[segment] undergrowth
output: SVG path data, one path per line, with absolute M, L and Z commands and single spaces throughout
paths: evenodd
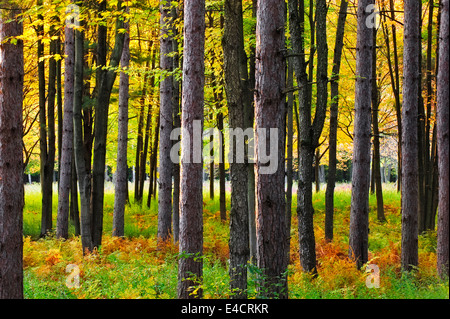
M 126 209 L 125 238 L 112 237 L 111 232 L 114 197 L 112 193 L 105 194 L 104 233 L 102 244 L 98 251 L 83 257 L 80 238 L 74 235 L 74 226 L 70 226 L 70 239 L 58 240 L 52 234 L 39 240 L 40 212 L 40 193 L 29 188 L 26 193 L 26 204 L 24 212 L 24 294 L 26 298 L 133 298 L 169 299 L 177 297 L 178 248 L 171 240 L 157 247 L 156 243 L 157 223 L 157 199 L 153 200 L 150 208 L 132 202 Z M 347 186 L 337 187 L 335 197 L 334 238 L 331 243 L 324 240 L 324 190 L 314 194 L 316 244 L 318 277 L 314 278 L 302 272 L 299 261 L 296 204 L 296 196 L 293 197 L 290 260 L 288 273 L 289 298 L 325 298 L 334 299 L 387 298 L 391 299 L 416 298 L 450 298 L 448 281 L 440 281 L 436 271 L 436 232 L 429 232 L 419 237 L 419 267 L 414 273 L 402 273 L 400 269 L 400 246 L 401 232 L 400 195 L 392 188 L 384 191 L 386 222 L 378 222 L 376 218 L 376 199 L 371 195 L 370 202 L 369 264 L 375 264 L 380 270 L 379 288 L 367 288 L 366 282 L 370 273 L 358 270 L 348 258 L 348 233 L 350 218 L 350 192 Z M 209 200 L 209 194 L 204 195 L 204 265 L 202 286 L 205 298 L 230 298 L 228 267 L 229 253 L 228 245 L 229 233 L 228 223 L 220 220 L 218 195 L 214 200 Z M 261 272 L 255 265 L 248 264 L 248 297 L 257 299 Z M 73 269 L 77 270 L 79 285 L 73 285 Z M 54 226 L 56 222 L 56 196 L 54 202 Z

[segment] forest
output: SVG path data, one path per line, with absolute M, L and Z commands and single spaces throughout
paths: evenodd
M 0 299 L 449 299 L 449 0 L 0 0 Z

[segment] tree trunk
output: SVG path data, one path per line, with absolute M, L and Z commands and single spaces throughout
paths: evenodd
M 247 167 L 248 173 L 248 190 L 247 190 L 249 218 L 250 256 L 250 261 L 256 266 L 257 260 L 256 226 L 255 203 L 256 196 L 255 195 L 255 163 L 249 162 Z M 255 72 L 256 56 L 255 58 L 256 48 L 254 42 L 250 45 L 249 68 L 249 77 L 248 79 L 249 83 L 248 87 L 250 95 L 248 94 L 249 103 L 247 103 L 246 118 L 246 127 L 253 127 L 254 121 L 254 102 L 253 91 L 255 87 Z M 252 16 L 256 21 L 257 0 L 252 0 Z M 251 30 L 252 34 L 256 34 L 256 26 L 253 26 Z M 255 154 L 248 154 L 248 156 L 253 158 Z
M 174 243 L 177 243 L 179 239 L 179 218 L 180 196 L 180 164 L 180 162 L 173 163 L 173 178 L 174 182 L 173 191 L 173 237 Z M 172 83 L 173 87 L 173 125 L 174 129 L 181 127 L 180 106 L 180 80 L 179 82 L 175 76 Z M 178 52 L 178 43 L 177 39 L 178 33 L 177 29 L 173 23 L 172 28 L 173 35 L 172 40 L 172 50 L 175 54 L 172 61 L 173 63 L 173 69 L 178 69 L 180 65 L 179 57 Z M 173 7 L 171 12 L 173 21 L 174 20 L 178 19 L 177 8 Z M 179 142 L 178 140 L 173 142 L 174 144 Z
M 117 168 L 116 170 L 115 185 L 115 195 L 113 221 L 113 227 L 112 232 L 113 236 L 122 237 L 124 236 L 124 223 L 125 207 L 127 200 L 127 186 L 128 182 L 127 175 L 128 168 L 127 161 L 128 124 L 129 82 L 129 74 L 126 73 L 128 70 L 130 62 L 130 45 L 129 24 L 127 21 L 124 26 L 127 31 L 125 34 L 124 43 L 120 64 L 122 69 L 126 71 L 120 73 L 119 92 L 119 107 L 118 130 Z M 128 6 L 125 11 L 129 11 Z
M 159 171 L 159 185 L 158 208 L 158 242 L 163 242 L 169 239 L 171 233 L 172 213 L 172 170 L 173 164 L 170 158 L 170 154 L 172 143 L 170 137 L 173 125 L 173 78 L 171 74 L 173 66 L 172 58 L 169 56 L 172 52 L 172 43 L 171 36 L 172 22 L 170 12 L 171 1 L 160 0 L 160 24 L 161 28 L 160 43 L 160 68 L 165 74 L 162 75 L 160 86 L 160 124 Z
M 23 26 L 19 17 L 21 11 L 17 5 L 5 3 L 0 10 L 0 299 L 16 299 L 23 298 L 23 237 L 22 233 L 23 219 L 23 162 L 22 139 L 23 127 L 22 114 L 24 69 L 23 40 L 18 39 L 16 45 L 6 39 L 23 35 Z
M 154 135 L 153 148 L 151 153 L 150 164 L 150 171 L 149 176 L 150 174 L 149 185 L 149 190 L 147 202 L 147 207 L 151 207 L 151 198 L 153 197 L 154 191 L 154 180 L 156 180 L 156 175 L 155 173 L 157 169 L 157 153 L 159 142 L 159 130 L 160 116 L 158 113 Z
M 386 221 L 384 211 L 384 207 L 382 189 L 382 180 L 380 163 L 381 159 L 380 150 L 380 135 L 378 123 L 378 110 L 380 103 L 379 88 L 378 90 L 376 67 L 377 69 L 376 43 L 376 39 L 377 29 L 373 27 L 373 44 L 372 67 L 372 90 L 371 94 L 372 102 L 372 116 L 373 138 L 373 176 L 376 196 L 377 204 L 377 217 L 380 222 Z
M 74 29 L 66 24 L 65 33 L 65 61 L 65 73 L 64 96 L 64 109 L 63 136 L 61 155 L 59 181 L 58 204 L 57 226 L 56 237 L 68 239 L 68 226 L 70 198 L 70 194 L 72 179 L 72 167 L 73 145 L 73 113 L 74 79 L 74 61 L 75 57 L 74 36 Z
M 40 148 L 40 178 L 42 198 L 42 205 L 41 209 L 42 213 L 41 224 L 41 231 L 40 236 L 45 236 L 47 232 L 52 229 L 52 181 L 53 177 L 50 171 L 49 144 L 50 137 L 48 136 L 50 133 L 47 129 L 46 91 L 44 51 L 44 44 L 40 38 L 37 46 L 38 68 L 39 103 L 39 114 L 40 136 L 39 140 Z M 36 27 L 38 36 L 42 38 L 44 35 L 44 25 L 40 25 Z M 38 0 L 37 5 L 42 7 L 43 3 L 42 0 Z M 38 19 L 43 21 L 43 16 L 39 14 Z M 49 74 L 49 82 L 52 80 Z M 49 127 L 50 125 L 50 113 L 49 115 Z M 50 101 L 50 95 L 49 93 L 48 101 Z
M 92 251 L 93 247 L 91 228 L 92 216 L 90 204 L 91 190 L 91 176 L 87 166 L 87 162 L 85 159 L 85 141 L 83 138 L 82 104 L 83 100 L 83 83 L 84 61 L 84 31 L 79 30 L 75 30 L 75 53 L 74 76 L 74 91 L 73 114 L 74 140 L 74 151 L 77 176 L 79 185 L 80 203 L 80 228 L 83 253 L 84 254 Z
M 99 88 L 98 90 L 95 120 L 94 141 L 93 178 L 92 196 L 93 234 L 93 241 L 94 247 L 99 247 L 101 244 L 103 225 L 104 182 L 105 176 L 106 146 L 109 104 L 112 88 L 117 74 L 115 68 L 118 67 L 122 54 L 125 34 L 119 31 L 123 28 L 123 19 L 117 18 L 116 22 L 115 41 L 115 45 L 110 58 L 109 68 L 100 73 Z M 119 11 L 121 8 L 121 0 L 118 4 Z M 101 42 L 99 34 L 99 43 Z
M 285 141 L 285 127 L 286 123 L 285 100 L 283 92 L 285 85 L 285 60 L 283 54 L 285 43 L 284 29 L 285 21 L 285 1 L 261 0 L 258 4 L 257 12 L 256 43 L 256 74 L 255 97 L 256 143 L 256 188 L 257 248 L 258 266 L 263 273 L 262 284 L 259 292 L 262 297 L 271 297 L 288 298 L 286 271 L 287 269 L 286 256 L 288 250 L 285 204 L 284 179 Z M 270 153 L 270 161 L 263 164 L 263 156 Z M 276 145 L 269 146 L 269 141 L 279 141 Z M 279 135 L 274 137 L 275 132 Z
M 204 76 L 205 16 L 205 0 L 186 0 L 184 4 L 184 48 L 183 71 L 182 125 L 183 133 L 182 140 L 180 206 L 180 240 L 179 249 L 180 253 L 178 275 L 178 298 L 182 299 L 201 298 L 203 294 L 201 286 L 203 279 L 203 211 L 201 141 L 201 131 L 194 133 L 194 123 L 200 124 L 200 131 L 203 128 Z M 199 155 L 201 161 L 193 163 L 191 157 L 198 160 Z M 200 143 L 200 147 L 193 147 Z
M 352 186 L 349 244 L 349 257 L 355 261 L 358 269 L 368 261 L 368 233 L 369 211 L 370 165 L 371 137 L 371 92 L 372 70 L 373 38 L 373 30 L 365 24 L 369 14 L 366 10 L 368 5 L 373 4 L 372 0 L 358 1 L 357 20 L 356 69 L 355 100 L 355 109 L 353 149 Z
M 287 150 L 286 169 L 286 215 L 287 220 L 286 222 L 288 239 L 287 262 L 289 265 L 290 259 L 290 247 L 292 211 L 292 197 L 293 175 L 293 120 L 294 96 L 293 92 L 288 94 L 287 101 L 287 129 L 286 146 Z M 287 78 L 286 87 L 293 87 L 294 73 L 293 65 L 292 64 L 292 60 L 288 60 L 287 74 Z
M 72 156 L 71 173 L 70 206 L 69 211 L 70 209 L 70 218 L 75 229 L 75 233 L 74 234 L 75 236 L 79 236 L 81 234 L 80 229 L 80 219 L 78 199 L 77 176 L 75 161 L 75 156 L 73 151 Z
M 437 266 L 440 277 L 444 279 L 449 277 L 449 180 L 449 99 L 448 95 L 449 81 L 449 2 L 448 0 L 442 0 L 439 42 L 439 65 L 437 83 L 437 131 L 439 167 L 439 204 L 438 227 L 437 238 L 438 236 L 437 255 Z
M 336 180 L 336 167 L 337 161 L 336 157 L 337 149 L 337 139 L 339 95 L 339 77 L 343 45 L 343 40 L 345 28 L 345 23 L 347 15 L 347 10 L 348 4 L 347 0 L 341 0 L 338 19 L 334 52 L 332 74 L 330 83 L 331 91 L 330 122 L 329 135 L 329 161 L 328 178 L 325 197 L 325 204 L 326 208 L 325 215 L 325 238 L 330 241 L 333 239 L 334 207 L 334 192 Z
M 230 249 L 230 267 L 231 289 L 234 298 L 243 299 L 247 298 L 247 270 L 246 266 L 249 259 L 249 242 L 247 184 L 248 173 L 246 163 L 239 163 L 236 161 L 237 157 L 236 141 L 231 140 L 234 137 L 230 136 L 230 143 L 233 147 L 232 152 L 233 156 L 230 160 L 231 190 L 230 233 L 229 247 Z M 246 64 L 246 60 L 242 61 L 245 54 L 244 50 L 242 4 L 242 0 L 225 0 L 225 24 L 223 41 L 225 84 L 228 108 L 229 110 L 229 120 L 231 129 L 243 129 L 245 126 L 245 108 L 246 88 L 241 78 L 247 78 L 247 74 L 241 74 L 240 67 L 242 62 Z
M 414 266 L 418 266 L 418 211 L 419 207 L 418 178 L 418 120 L 418 97 L 420 85 L 420 66 L 419 62 L 420 48 L 420 1 L 414 0 L 406 0 L 404 3 L 404 11 L 405 15 L 404 26 L 404 52 L 403 95 L 402 122 L 403 131 L 402 140 L 402 154 L 403 158 L 402 167 L 402 221 L 401 264 L 404 271 L 412 270 Z

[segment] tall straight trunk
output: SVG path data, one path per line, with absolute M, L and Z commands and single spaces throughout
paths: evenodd
M 449 277 L 449 181 L 449 99 L 448 95 L 449 81 L 449 1 L 447 0 L 441 0 L 441 16 L 439 38 L 439 65 L 437 83 L 437 134 L 439 166 L 439 204 L 438 227 L 437 238 L 438 236 L 437 255 L 437 266 L 440 277 L 444 279 Z
M 58 59 L 56 62 L 56 90 L 57 98 L 56 96 L 57 119 L 58 124 L 57 131 L 57 135 L 58 147 L 57 145 L 58 155 L 57 159 L 58 165 L 58 173 L 57 177 L 58 185 L 58 191 L 61 178 L 60 177 L 61 172 L 62 154 L 62 146 L 63 124 L 63 106 L 62 83 L 62 59 Z M 62 52 L 61 31 L 57 31 L 56 48 L 56 54 L 62 57 Z M 59 21 L 59 18 L 56 19 Z
M 127 175 L 128 168 L 127 161 L 128 122 L 129 81 L 129 74 L 127 74 L 130 62 L 130 45 L 129 24 L 127 21 L 124 26 L 127 31 L 125 34 L 124 43 L 120 64 L 122 69 L 125 70 L 120 73 L 119 92 L 118 142 L 117 159 L 117 165 L 115 183 L 115 195 L 113 221 L 113 228 L 112 232 L 113 236 L 122 237 L 124 236 L 124 223 L 125 207 L 127 200 L 127 186 L 128 182 Z M 126 12 L 128 12 L 129 8 L 126 8 Z
M 22 139 L 23 127 L 22 114 L 24 69 L 23 40 L 18 39 L 15 44 L 8 39 L 23 35 L 23 26 L 19 15 L 21 11 L 17 5 L 5 3 L 0 10 L 0 299 L 16 299 L 23 298 L 23 237 L 22 233 L 23 219 L 23 160 Z
M 368 261 L 368 233 L 369 211 L 370 163 L 371 139 L 371 92 L 373 41 L 373 29 L 366 25 L 366 19 L 370 13 L 366 12 L 367 6 L 373 4 L 373 0 L 358 0 L 357 19 L 356 67 L 355 100 L 354 139 L 352 166 L 352 187 L 350 221 L 349 248 L 349 257 L 355 261 L 358 269 Z
M 159 168 L 159 185 L 158 208 L 158 241 L 161 242 L 168 240 L 171 233 L 172 213 L 172 169 L 173 165 L 170 156 L 172 144 L 170 137 L 173 125 L 173 107 L 172 103 L 173 93 L 173 77 L 170 73 L 172 72 L 173 64 L 172 58 L 169 56 L 172 52 L 171 32 L 172 26 L 172 21 L 170 13 L 171 0 L 160 0 L 160 24 L 161 28 L 160 41 L 160 68 L 165 74 L 162 76 L 160 86 L 160 125 Z
M 253 162 L 249 162 L 247 167 L 248 173 L 248 190 L 247 190 L 249 218 L 249 232 L 250 254 L 250 261 L 256 266 L 257 260 L 256 226 L 255 203 L 255 167 Z M 255 87 L 255 80 L 256 48 L 254 42 L 250 46 L 248 88 L 251 93 Z M 248 94 L 249 103 L 247 103 L 246 118 L 246 127 L 250 127 L 253 128 L 254 120 L 254 99 L 252 94 Z M 252 0 L 252 17 L 256 19 L 257 4 L 257 0 Z M 256 34 L 256 25 L 251 30 L 252 34 Z M 248 156 L 253 158 L 253 154 L 248 154 Z
M 272 297 L 287 298 L 288 294 L 287 280 L 286 276 L 287 264 L 286 254 L 288 249 L 285 204 L 284 179 L 285 141 L 285 97 L 282 92 L 285 86 L 285 60 L 283 54 L 285 43 L 284 27 L 285 23 L 285 1 L 262 0 L 258 2 L 257 15 L 256 40 L 256 74 L 255 97 L 256 145 L 256 186 L 257 252 L 258 266 L 261 270 L 263 275 L 260 293 L 262 297 Z M 275 131 L 278 133 L 277 144 L 270 147 L 268 140 L 272 142 Z M 271 158 L 268 163 L 263 163 L 262 159 L 265 154 L 270 154 Z M 270 166 L 274 166 L 272 170 L 268 171 Z
M 289 264 L 290 258 L 290 237 L 292 221 L 292 197 L 293 175 L 293 120 L 294 96 L 293 92 L 290 92 L 287 97 L 287 127 L 286 146 L 287 150 L 286 169 L 286 220 L 288 239 L 287 263 Z M 292 64 L 292 60 L 288 60 L 287 72 L 286 87 L 293 87 L 294 75 L 294 69 Z
M 376 68 L 377 64 L 376 47 L 376 39 L 377 29 L 373 27 L 373 44 L 372 67 L 372 90 L 371 94 L 372 102 L 372 117 L 373 139 L 373 176 L 376 196 L 377 204 L 377 219 L 382 222 L 386 221 L 384 211 L 384 207 L 382 190 L 381 167 L 380 163 L 381 159 L 380 150 L 380 136 L 378 120 L 378 110 L 380 103 L 379 89 L 378 89 Z
M 337 151 L 337 133 L 338 123 L 339 101 L 339 77 L 343 45 L 343 40 L 345 28 L 345 23 L 347 15 L 348 1 L 346 0 L 341 0 L 337 25 L 332 72 L 330 83 L 331 93 L 329 140 L 329 162 L 328 177 L 325 198 L 325 239 L 331 241 L 333 238 L 334 209 L 334 192 L 336 181 L 336 167 L 337 161 L 336 157 Z
M 112 88 L 117 74 L 115 70 L 119 65 L 122 54 L 125 34 L 119 30 L 123 29 L 124 23 L 119 16 L 116 21 L 115 40 L 115 44 L 110 59 L 109 68 L 100 73 L 99 85 L 96 108 L 94 139 L 93 178 L 92 196 L 93 234 L 93 241 L 94 247 L 99 247 L 101 244 L 103 225 L 104 182 L 105 178 L 106 145 L 108 122 L 108 118 L 109 104 Z M 122 10 L 121 5 L 122 1 L 118 1 L 118 9 Z
M 173 190 L 173 219 L 173 237 L 174 243 L 177 243 L 179 239 L 179 223 L 180 191 L 180 164 L 181 163 L 177 162 L 173 164 L 173 179 L 174 183 Z M 173 127 L 174 129 L 182 127 L 181 126 L 180 107 L 180 82 L 175 76 L 172 83 L 173 85 L 173 99 L 172 103 L 173 111 Z M 172 28 L 173 35 L 172 42 L 172 50 L 175 54 L 172 61 L 174 70 L 179 68 L 180 64 L 178 52 L 178 43 L 177 39 L 178 33 L 177 29 L 173 23 Z M 173 7 L 171 13 L 173 21 L 174 20 L 178 19 L 177 8 Z M 174 144 L 180 141 L 173 141 Z
M 180 253 L 178 275 L 178 298 L 183 299 L 201 298 L 203 294 L 202 288 L 199 286 L 203 279 L 203 213 L 202 160 L 192 163 L 202 151 L 193 145 L 201 144 L 201 132 L 194 132 L 194 121 L 199 121 L 203 127 L 204 77 L 205 19 L 205 0 L 186 0 L 184 4 L 184 48 L 183 71 L 182 112 L 182 126 L 183 134 L 182 138 L 180 208 L 180 220 L 179 249 Z
M 230 231 L 230 238 L 229 242 L 230 254 L 230 267 L 231 289 L 234 298 L 247 298 L 247 270 L 246 266 L 249 259 L 249 242 L 247 184 L 248 173 L 246 162 L 240 163 L 236 162 L 237 156 L 236 141 L 231 140 L 233 137 L 230 136 L 230 140 L 233 156 L 230 160 L 231 190 Z M 241 63 L 244 58 L 243 54 L 244 49 L 242 5 L 242 0 L 225 0 L 225 24 L 223 42 L 224 60 L 225 85 L 229 115 L 230 129 L 243 129 L 245 126 L 245 107 L 246 89 L 241 79 L 248 76 L 243 74 L 240 69 Z M 246 70 L 246 58 L 245 60 L 245 72 Z
M 143 156 L 143 134 L 144 136 L 143 130 L 144 122 L 145 106 L 147 97 L 148 83 L 148 77 L 147 72 L 143 77 L 143 87 L 141 99 L 140 108 L 138 119 L 137 140 L 136 150 L 135 169 L 135 176 L 134 181 L 135 185 L 135 192 L 134 197 L 137 202 L 142 202 L 142 197 L 143 191 L 140 187 L 141 183 L 140 182 L 142 178 L 141 173 L 141 159 Z M 147 60 L 146 66 L 146 70 L 148 70 L 149 63 Z
M 420 66 L 419 62 L 420 48 L 420 1 L 416 0 L 406 0 L 404 3 L 404 11 L 405 15 L 404 26 L 404 59 L 402 125 L 403 129 L 402 142 L 402 154 L 403 158 L 402 167 L 402 198 L 401 202 L 402 210 L 402 239 L 401 264 L 404 271 L 412 270 L 413 267 L 418 265 L 418 213 L 419 209 L 418 176 L 418 103 L 419 105 L 418 97 L 420 86 Z
M 45 235 L 47 231 L 51 230 L 53 226 L 52 219 L 53 186 L 56 148 L 55 114 L 56 90 L 56 81 L 57 65 L 54 56 L 57 52 L 56 48 L 57 42 L 54 38 L 50 42 L 49 52 L 51 56 L 49 60 L 48 79 L 47 104 L 47 128 L 48 140 L 44 179 L 44 188 L 46 191 L 43 195 L 45 201 L 48 207 L 43 207 L 43 211 L 47 215 L 43 219 L 47 222 L 42 224 L 41 231 L 41 235 Z M 50 27 L 49 35 L 53 37 L 55 33 L 54 27 Z
M 84 53 L 84 31 L 80 30 L 75 30 L 75 51 L 74 74 L 74 90 L 73 113 L 74 141 L 74 151 L 77 176 L 79 186 L 80 202 L 80 229 L 83 254 L 90 252 L 93 248 L 91 227 L 92 221 L 92 216 L 90 203 L 91 193 L 91 175 L 85 159 L 85 141 L 83 138 L 83 116 L 82 112 L 83 94 Z
M 52 180 L 53 176 L 50 172 L 49 159 L 49 152 L 47 124 L 46 93 L 45 65 L 44 56 L 44 42 L 39 38 L 37 46 L 38 68 L 39 105 L 39 119 L 40 135 L 39 139 L 40 149 L 40 176 L 42 199 L 42 204 L 41 211 L 42 215 L 41 220 L 41 231 L 40 236 L 45 236 L 47 232 L 52 229 Z M 44 25 L 40 25 L 36 27 L 37 34 L 41 39 L 44 35 Z M 43 4 L 42 0 L 37 0 L 37 6 L 42 6 Z M 39 14 L 38 19 L 43 21 L 43 16 Z
M 74 29 L 66 24 L 65 33 L 65 73 L 64 96 L 64 122 L 60 123 L 63 127 L 63 136 L 61 155 L 59 181 L 58 204 L 57 227 L 56 234 L 58 238 L 68 238 L 68 226 L 70 198 L 70 193 L 72 181 L 72 167 L 73 145 L 73 107 L 74 85 L 74 62 L 75 58 L 74 35 Z

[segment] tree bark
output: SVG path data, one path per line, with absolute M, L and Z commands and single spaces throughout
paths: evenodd
M 247 181 L 248 175 L 246 162 L 238 163 L 236 153 L 236 141 L 231 140 L 234 137 L 230 136 L 230 143 L 233 147 L 232 152 L 233 156 L 230 160 L 231 190 L 230 233 L 229 247 L 230 249 L 230 266 L 231 290 L 234 298 L 243 299 L 247 298 L 247 270 L 246 266 L 249 259 L 249 236 L 247 186 Z M 225 24 L 223 41 L 224 55 L 224 63 L 225 85 L 229 115 L 230 128 L 235 129 L 243 129 L 245 126 L 245 105 L 246 89 L 241 79 L 248 76 L 240 73 L 240 66 L 243 61 L 244 47 L 243 28 L 242 5 L 242 0 L 225 0 Z M 246 66 L 246 58 L 244 62 Z
M 120 65 L 123 70 L 120 74 L 119 91 L 119 107 L 118 130 L 117 168 L 116 170 L 115 187 L 115 195 L 113 221 L 113 228 L 112 232 L 113 236 L 122 237 L 124 236 L 124 227 L 125 207 L 128 195 L 127 192 L 127 186 L 128 182 L 127 173 L 128 169 L 127 160 L 128 125 L 129 81 L 129 74 L 127 74 L 130 62 L 130 45 L 129 24 L 127 21 L 124 26 L 127 31 L 124 38 L 124 45 Z M 129 8 L 126 8 L 126 12 L 128 12 Z
M 419 105 L 418 97 L 420 85 L 420 66 L 419 62 L 420 48 L 420 1 L 416 0 L 406 0 L 404 3 L 404 11 L 405 15 L 404 26 L 404 58 L 402 124 L 403 129 L 402 138 L 402 154 L 403 158 L 402 167 L 402 198 L 401 202 L 402 210 L 402 241 L 401 263 L 403 271 L 411 271 L 413 267 L 418 265 L 418 213 L 419 209 L 418 176 L 418 103 Z
M 75 30 L 75 53 L 74 76 L 74 91 L 73 114 L 74 140 L 74 151 L 77 176 L 79 186 L 80 202 L 80 227 L 83 255 L 92 251 L 93 247 L 91 227 L 92 217 L 90 202 L 91 192 L 91 176 L 85 158 L 85 141 L 83 138 L 83 123 L 82 119 L 83 87 L 84 57 L 84 31 L 80 30 Z
M 6 3 L 0 10 L 0 299 L 16 299 L 23 298 L 23 237 L 22 233 L 23 219 L 23 163 L 22 138 L 23 128 L 22 113 L 24 69 L 23 40 L 19 39 L 14 45 L 11 40 L 5 41 L 11 37 L 21 36 L 23 32 L 23 26 L 19 15 L 21 11 L 17 5 Z
M 285 136 L 286 115 L 285 108 L 285 97 L 282 93 L 285 86 L 285 60 L 283 53 L 285 46 L 284 26 L 285 22 L 285 1 L 262 0 L 258 2 L 256 36 L 256 75 L 255 98 L 256 144 L 256 188 L 257 248 L 258 266 L 263 273 L 262 286 L 259 292 L 262 297 L 272 297 L 287 298 L 288 292 L 286 273 L 287 268 L 286 257 L 288 246 L 286 220 L 284 182 Z M 269 147 L 269 141 L 276 130 L 278 144 Z M 268 163 L 262 163 L 262 156 L 271 152 L 275 152 Z M 275 165 L 275 172 L 266 171 L 271 165 Z
M 377 69 L 376 43 L 376 39 L 377 29 L 373 27 L 373 44 L 372 67 L 372 90 L 371 94 L 372 100 L 372 117 L 373 139 L 373 174 L 374 183 L 377 203 L 377 219 L 381 222 L 387 221 L 386 220 L 384 212 L 384 208 L 382 188 L 381 167 L 380 163 L 381 159 L 380 150 L 380 136 L 378 120 L 378 110 L 380 103 L 379 88 L 378 90 L 376 67 Z
M 66 24 L 65 33 L 65 73 L 64 96 L 64 108 L 63 137 L 61 154 L 59 187 L 58 198 L 58 204 L 57 227 L 56 236 L 60 238 L 68 239 L 68 226 L 70 198 L 70 193 L 72 181 L 72 167 L 73 145 L 73 107 L 74 85 L 74 62 L 75 58 L 74 35 L 74 29 Z
M 287 220 L 286 222 L 288 239 L 287 262 L 289 265 L 290 259 L 290 239 L 292 220 L 292 197 L 293 175 L 293 121 L 294 95 L 292 91 L 287 97 L 287 127 L 286 146 L 287 150 L 286 169 L 286 215 Z M 294 75 L 294 69 L 292 64 L 292 60 L 288 60 L 287 73 L 286 87 L 293 87 Z
M 173 63 L 172 59 L 169 55 L 172 51 L 172 42 L 171 37 L 172 21 L 170 13 L 171 0 L 160 0 L 160 24 L 161 28 L 160 41 L 160 68 L 163 72 L 160 84 L 160 123 L 159 170 L 159 185 L 158 208 L 158 241 L 161 242 L 168 240 L 171 233 L 172 213 L 172 170 L 173 164 L 170 158 L 170 152 L 172 145 L 170 137 L 173 125 L 173 77 L 171 73 L 173 69 Z
M 177 243 L 179 239 L 179 218 L 180 196 L 180 164 L 180 162 L 173 163 L 173 178 L 174 182 L 173 191 L 173 237 L 174 243 Z M 176 129 L 181 127 L 180 107 L 180 82 L 175 76 L 172 83 L 173 85 L 173 128 Z M 173 23 L 172 28 L 173 35 L 172 42 L 172 50 L 175 54 L 172 61 L 174 70 L 179 68 L 180 64 L 178 51 L 178 43 L 177 39 L 178 33 L 177 29 Z M 171 13 L 173 21 L 174 20 L 178 19 L 177 8 L 173 7 Z M 174 144 L 180 141 L 173 141 Z
M 257 258 L 256 227 L 255 200 L 256 202 L 255 187 L 255 163 L 249 162 L 247 167 L 248 173 L 248 190 L 247 190 L 249 218 L 249 226 L 250 260 L 255 266 L 257 263 Z M 249 103 L 247 103 L 246 118 L 246 127 L 254 127 L 254 104 L 253 91 L 255 87 L 255 81 L 256 47 L 253 42 L 250 47 L 249 66 L 249 84 L 248 89 L 250 94 L 248 94 Z M 257 0 L 252 0 L 252 16 L 256 21 Z M 252 29 L 252 34 L 256 34 L 256 25 Z M 253 158 L 255 154 L 248 154 L 248 156 Z
M 358 1 L 357 20 L 356 69 L 355 98 L 355 109 L 352 170 L 352 190 L 350 219 L 349 250 L 349 257 L 355 261 L 358 269 L 368 261 L 368 238 L 370 173 L 371 129 L 371 87 L 372 75 L 373 29 L 366 25 L 366 20 L 369 14 L 366 10 L 368 5 L 373 4 L 373 0 Z
M 328 177 L 325 198 L 325 238 L 330 241 L 333 239 L 334 207 L 334 192 L 336 180 L 336 167 L 337 161 L 336 157 L 337 149 L 337 133 L 338 123 L 339 101 L 339 77 L 343 45 L 343 40 L 345 29 L 345 24 L 347 13 L 348 2 L 345 0 L 341 0 L 341 1 L 337 26 L 333 61 L 332 74 L 330 82 L 331 94 L 329 146 L 329 164 Z
M 201 142 L 201 132 L 194 132 L 194 121 L 199 121 L 202 129 L 203 122 L 204 81 L 205 15 L 205 0 L 186 0 L 184 4 L 184 43 L 182 109 L 182 128 L 183 132 L 182 141 L 181 170 L 180 211 L 180 240 L 179 249 L 180 253 L 178 275 L 178 298 L 183 299 L 201 298 L 203 294 L 202 289 L 199 285 L 203 279 L 203 217 L 202 170 L 201 149 L 196 149 L 194 154 L 194 145 Z M 192 161 L 200 155 L 200 163 Z
M 437 254 L 437 266 L 440 277 L 444 279 L 449 277 L 449 176 L 449 99 L 448 95 L 449 81 L 449 2 L 448 0 L 441 0 L 441 16 L 439 40 L 439 65 L 437 83 L 437 131 L 439 167 L 439 203 L 438 226 L 437 239 L 438 237 Z

